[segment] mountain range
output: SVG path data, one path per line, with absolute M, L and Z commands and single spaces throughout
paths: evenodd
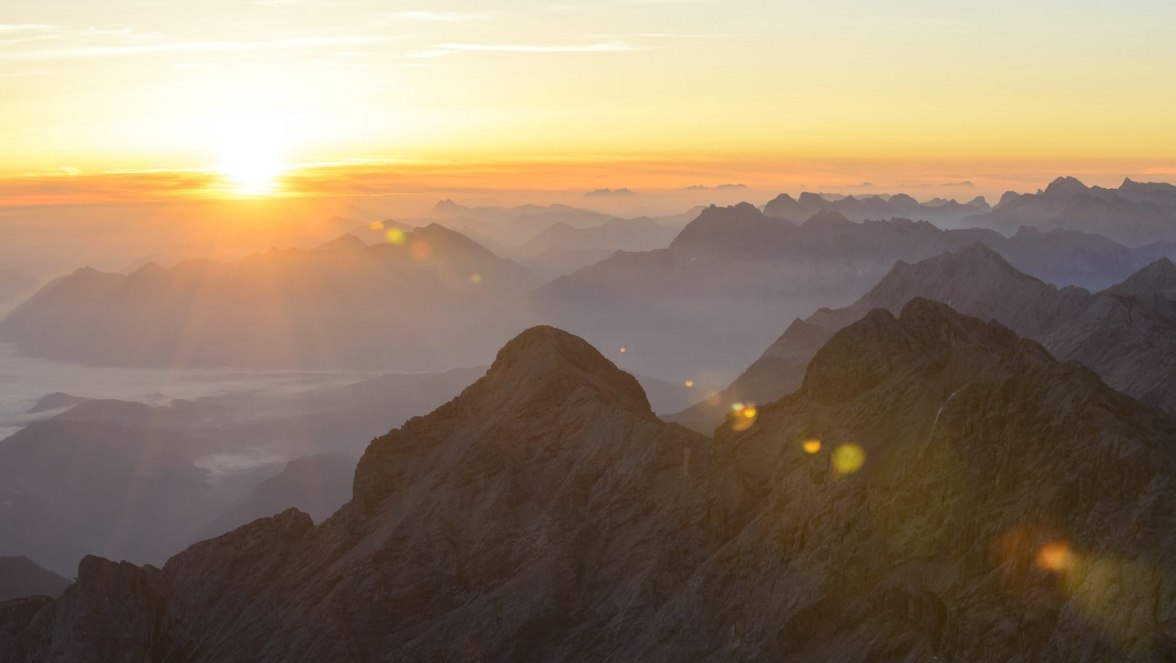
M 1176 266 L 1166 258 L 1159 259 L 1121 283 L 1094 294 L 1076 287 L 1058 288 L 1018 271 L 996 252 L 980 243 L 913 264 L 899 262 L 880 282 L 853 305 L 839 309 L 823 308 L 804 320 L 795 320 L 758 360 L 721 393 L 671 418 L 698 430 L 709 431 L 723 420 L 732 403 L 772 402 L 799 387 L 810 359 L 837 330 L 856 321 L 873 308 L 898 312 L 909 301 L 919 296 L 945 302 L 963 313 L 1000 322 L 1025 337 L 1038 341 L 1060 358 L 1077 360 L 1090 367 L 1113 387 L 1176 414 L 1176 324 Z
M 973 226 L 986 227 L 1008 232 L 1026 224 L 1044 231 L 1061 228 L 1098 234 L 1130 246 L 1141 246 L 1152 243 L 1176 241 L 1176 186 L 1165 183 L 1139 183 L 1126 178 L 1118 188 L 1087 186 L 1074 177 L 1059 177 L 1041 191 L 1023 194 L 1008 191 L 991 211 L 964 218 L 963 223 Z
M 792 320 L 820 307 L 849 305 L 873 286 L 898 261 L 916 262 L 978 241 L 988 245 L 1021 269 L 1052 283 L 1105 288 L 1160 257 L 1150 250 L 1130 249 L 1101 237 L 1061 229 L 1045 233 L 1027 227 L 1008 237 L 985 229 L 943 230 L 929 223 L 898 219 L 854 223 L 834 211 L 821 212 L 799 225 L 766 215 L 748 203 L 726 208 L 710 207 L 682 230 L 667 249 L 639 253 L 619 252 L 600 262 L 546 284 L 532 295 L 533 318 L 571 329 L 602 348 L 626 348 L 625 365 L 647 374 L 688 379 L 736 374 Z
M 589 660 L 1161 660 L 1176 655 L 1176 537 L 1169 525 L 1176 508 L 1176 421 L 1157 409 L 1118 393 L 1077 362 L 1063 362 L 999 324 L 961 315 L 944 304 L 914 298 L 896 316 L 878 308 L 833 335 L 812 359 L 800 390 L 776 402 L 733 414 L 714 440 L 655 418 L 638 383 L 583 340 L 548 326 L 529 329 L 505 345 L 488 372 L 454 400 L 372 442 L 358 465 L 350 502 L 320 525 L 293 509 L 194 545 L 156 569 L 86 557 L 79 565 L 77 582 L 59 598 L 0 604 L 0 658 L 11 660 L 311 661 L 446 660 L 584 661 Z
M 966 203 L 939 199 L 923 203 L 906 194 L 831 197 L 811 192 L 802 192 L 797 199 L 788 194 L 781 194 L 766 204 L 762 210 L 770 217 L 789 220 L 795 223 L 800 223 L 821 212 L 835 212 L 853 221 L 882 220 L 894 218 L 908 218 L 916 220 L 925 220 L 941 226 L 952 226 L 967 217 L 987 212 L 991 209 L 984 197 L 978 197 Z
M 35 409 L 51 417 L 31 424 L 0 442 L 0 555 L 28 555 L 60 574 L 73 571 L 80 556 L 91 553 L 143 563 L 158 563 L 193 542 L 293 505 L 323 519 L 347 500 L 355 464 L 367 441 L 415 415 L 444 403 L 485 370 L 468 369 L 440 374 L 388 375 L 343 385 L 295 391 L 289 394 L 239 393 L 155 406 L 115 400 L 80 399 L 61 394 L 46 396 Z
M 500 258 L 464 236 L 435 224 L 398 236 L 397 242 L 368 245 L 349 234 L 310 250 L 274 250 L 234 262 L 185 261 L 167 270 L 151 263 L 128 275 L 82 269 L 50 283 L 0 321 L 0 338 L 13 342 L 26 354 L 93 364 L 126 366 L 397 367 L 401 370 L 433 370 L 482 364 L 497 346 L 522 328 L 510 310 L 512 300 L 539 283 L 537 277 L 510 260 Z

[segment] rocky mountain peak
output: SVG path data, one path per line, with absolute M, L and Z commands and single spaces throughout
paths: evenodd
M 551 326 L 537 326 L 524 331 L 509 342 L 501 349 L 484 379 L 490 387 L 514 398 L 527 398 L 533 396 L 558 397 L 564 392 L 587 390 L 598 400 L 649 416 L 653 416 L 644 392 L 636 378 L 620 369 L 582 338 Z
M 768 227 L 777 228 L 792 227 L 786 222 L 768 217 L 752 204 L 745 202 L 726 207 L 711 206 L 703 210 L 697 218 L 686 226 L 671 243 L 671 248 L 719 248 L 743 241 L 753 241 L 760 231 Z
M 896 370 L 908 370 L 930 361 L 939 361 L 949 354 L 967 350 L 1003 354 L 1011 353 L 1020 342 L 1017 336 L 1001 325 L 960 314 L 945 304 L 920 297 L 908 301 L 897 317 L 885 309 L 874 309 L 859 321 L 837 332 L 815 356 L 809 366 L 803 388 L 814 400 L 839 402 L 850 399 L 876 386 Z
M 1071 194 L 1084 193 L 1088 191 L 1088 187 L 1079 180 L 1071 176 L 1059 177 L 1049 184 L 1045 190 L 1046 193 L 1057 194 Z

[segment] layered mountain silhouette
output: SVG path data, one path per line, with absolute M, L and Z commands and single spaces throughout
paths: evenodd
M 1094 294 L 1076 287 L 1058 288 L 1018 271 L 996 252 L 981 244 L 973 244 L 953 253 L 947 253 L 913 265 L 899 262 L 877 285 L 853 305 L 840 309 L 821 309 L 805 320 L 796 320 L 727 390 L 671 418 L 698 430 L 710 431 L 723 420 L 732 403 L 772 401 L 800 387 L 808 362 L 829 337 L 875 308 L 896 312 L 917 296 L 933 299 L 980 318 L 996 320 L 1025 337 L 1039 341 L 1058 357 L 1078 360 L 1090 367 L 1113 387 L 1176 414 L 1176 354 L 1176 266 L 1164 257 L 1120 284 Z
M 35 276 L 16 269 L 0 267 L 0 306 L 6 307 L 19 298 L 26 295 L 35 288 L 37 281 Z
M 383 376 L 351 384 L 296 391 L 287 395 L 241 393 L 156 406 L 114 400 L 80 399 L 60 394 L 41 400 L 40 407 L 67 410 L 35 423 L 0 441 L 0 555 L 28 555 L 58 573 L 72 573 L 80 556 L 90 553 L 156 565 L 193 542 L 294 505 L 322 519 L 348 499 L 356 459 L 368 441 L 413 416 L 448 401 L 485 370 L 477 369 L 436 374 Z
M 517 248 L 516 254 L 534 256 L 551 249 L 580 250 L 602 249 L 607 250 L 646 251 L 667 247 L 681 229 L 679 226 L 665 225 L 647 217 L 632 219 L 613 219 L 601 225 L 587 228 L 578 228 L 562 223 L 554 224 Z
M 15 557 L 0 557 L 0 602 L 27 597 L 40 596 L 57 598 L 71 584 L 69 580 L 45 569 L 23 556 Z
M 680 232 L 667 249 L 637 253 L 622 252 L 541 287 L 533 298 L 535 317 L 579 332 L 601 348 L 627 348 L 625 365 L 647 374 L 690 379 L 705 375 L 730 376 L 747 366 L 772 338 L 792 320 L 819 307 L 849 305 L 873 286 L 898 261 L 916 262 L 976 242 L 984 242 L 1021 269 L 1050 282 L 1103 288 L 1125 278 L 1158 257 L 1152 253 L 1129 249 L 1104 238 L 1078 232 L 1022 230 L 1009 237 L 987 229 L 943 230 L 929 223 L 900 219 L 856 223 L 833 211 L 820 212 L 799 225 L 766 215 L 747 203 L 725 208 L 710 207 Z
M 1164 183 L 1140 183 L 1127 179 L 1117 188 L 1089 187 L 1074 177 L 1059 177 L 1042 190 L 1032 194 L 1006 193 L 994 210 L 963 219 L 966 224 L 1009 231 L 1023 225 L 1034 226 L 1042 230 L 1061 228 L 1096 233 L 1131 246 L 1139 246 L 1160 241 L 1169 242 L 1176 241 L 1176 186 Z
M 398 237 L 399 242 L 368 245 L 348 234 L 312 250 L 275 250 L 234 262 L 188 261 L 169 269 L 150 264 L 129 275 L 103 273 L 86 268 L 52 282 L 0 321 L 0 338 L 13 342 L 26 354 L 87 363 L 124 366 L 393 367 L 403 370 L 433 370 L 482 364 L 495 348 L 523 327 L 509 302 L 539 282 L 536 277 L 512 261 L 499 258 L 465 236 L 434 224 Z
M 835 212 L 853 221 L 880 220 L 895 218 L 906 218 L 929 221 L 938 225 L 954 225 L 966 217 L 988 212 L 991 208 L 982 196 L 966 203 L 939 199 L 923 203 L 906 194 L 887 196 L 876 195 L 839 197 L 834 199 L 817 193 L 803 192 L 796 199 L 788 194 L 781 194 L 766 204 L 763 211 L 766 215 L 799 223 L 821 212 Z
M 453 401 L 371 443 L 360 462 L 350 502 L 321 525 L 293 509 L 191 547 L 157 569 L 87 557 L 79 564 L 78 581 L 60 599 L 0 605 L 0 657 L 8 659 L 225 661 L 353 660 L 932 660 L 1151 660 L 1176 654 L 1170 579 L 1176 570 L 1176 538 L 1168 524 L 1176 507 L 1176 422 L 1158 410 L 1112 390 L 1086 367 L 1055 361 L 1046 350 L 999 325 L 960 315 L 943 304 L 915 298 L 896 316 L 879 309 L 833 335 L 813 359 L 801 389 L 710 439 L 655 418 L 639 385 L 584 341 L 548 326 L 530 329 L 504 346 L 488 373 Z

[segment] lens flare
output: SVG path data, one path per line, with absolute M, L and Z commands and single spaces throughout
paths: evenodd
M 1068 543 L 1064 541 L 1054 541 L 1045 544 L 1039 549 L 1035 560 L 1038 567 L 1055 572 L 1066 571 L 1074 566 L 1074 555 Z
M 385 238 L 388 243 L 395 245 L 402 245 L 406 240 L 406 234 L 401 230 L 397 228 L 391 228 L 386 231 Z
M 369 229 L 376 232 L 380 231 L 384 229 L 384 222 L 378 221 L 372 221 L 369 225 Z
M 854 473 L 861 469 L 866 459 L 866 455 L 864 450 L 860 445 L 850 443 L 840 445 L 834 449 L 832 456 L 832 464 L 835 471 L 841 475 L 846 475 Z
M 816 439 L 811 439 L 803 442 L 803 450 L 810 455 L 814 455 L 820 452 L 822 447 L 821 441 Z
M 683 383 L 685 387 L 689 389 L 694 387 L 695 383 L 694 381 L 690 379 L 686 379 Z
M 421 240 L 411 242 L 409 249 L 412 256 L 418 260 L 422 260 L 431 256 L 432 250 L 431 246 L 428 242 Z
M 731 426 L 734 431 L 739 432 L 750 429 L 755 423 L 758 417 L 758 410 L 754 404 L 748 403 L 733 403 L 732 421 Z

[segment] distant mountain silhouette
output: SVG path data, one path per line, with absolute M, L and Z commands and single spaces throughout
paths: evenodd
M 25 557 L 0 557 L 0 602 L 21 598 L 36 596 L 57 597 L 71 584 L 69 580 L 42 568 Z
M 0 267 L 0 305 L 8 304 L 22 296 L 25 296 L 37 286 L 37 279 L 32 275 L 15 269 Z
M 612 254 L 615 250 L 598 248 L 590 249 L 568 249 L 556 247 L 551 247 L 528 257 L 517 259 L 520 264 L 545 280 L 552 280 L 557 277 L 566 275 L 593 264 L 600 262 Z
M 285 464 L 280 473 L 255 485 L 247 496 L 225 508 L 223 512 L 201 528 L 196 536 L 203 538 L 215 536 L 295 506 L 307 512 L 313 520 L 320 521 L 328 517 L 349 500 L 357 458 L 339 453 L 327 453 L 295 459 Z
M 840 309 L 821 309 L 805 320 L 796 320 L 746 371 L 721 393 L 671 418 L 700 431 L 710 431 L 723 420 L 733 403 L 774 401 L 800 387 L 808 362 L 831 335 L 875 309 L 898 311 L 917 296 L 940 301 L 970 315 L 995 320 L 1024 336 L 1038 341 L 1060 358 L 1078 360 L 1089 366 L 1113 387 L 1176 414 L 1176 348 L 1176 267 L 1163 258 L 1121 283 L 1096 294 L 1074 287 L 1059 289 L 1018 271 L 997 253 L 980 243 L 912 265 L 899 262 L 878 284 L 853 305 Z
M 159 569 L 86 557 L 79 565 L 78 580 L 60 600 L 0 605 L 0 656 L 6 659 L 133 660 L 462 660 L 588 661 L 607 660 L 1163 660 L 1176 654 L 1170 615 L 1176 600 L 1161 588 L 1176 568 L 1176 536 L 1169 524 L 1176 507 L 1176 420 L 1112 389 L 1077 362 L 1057 363 L 1040 345 L 936 302 L 914 298 L 897 315 L 877 309 L 833 335 L 812 360 L 800 390 L 780 401 L 734 415 L 715 441 L 655 418 L 638 383 L 582 340 L 548 326 L 528 330 L 505 345 L 487 374 L 444 406 L 372 442 L 358 465 L 351 501 L 320 526 L 293 509 L 185 549 Z
M 398 242 L 367 245 L 349 234 L 310 250 L 275 250 L 234 262 L 188 261 L 167 270 L 151 263 L 128 276 L 82 269 L 51 283 L 0 321 L 0 338 L 17 343 L 22 353 L 93 364 L 132 366 L 340 366 L 430 370 L 482 364 L 497 345 L 523 327 L 509 302 L 538 283 L 538 278 L 514 262 L 500 258 L 463 235 L 433 223 L 397 237 Z
M 763 211 L 767 216 L 784 219 L 799 223 L 821 212 L 835 212 L 853 221 L 882 220 L 900 217 L 927 221 L 943 225 L 955 225 L 965 217 L 989 211 L 990 207 L 982 196 L 963 204 L 953 200 L 936 199 L 923 204 L 907 194 L 898 194 L 890 196 L 871 195 L 865 196 L 846 196 L 832 199 L 816 193 L 805 192 L 794 198 L 788 194 L 782 194 L 766 204 Z
M 485 369 L 469 369 L 441 374 L 389 375 L 338 387 L 318 388 L 286 395 L 240 394 L 155 406 L 113 400 L 86 400 L 48 420 L 36 422 L 0 442 L 0 555 L 27 554 L 59 573 L 72 572 L 79 557 L 88 553 L 147 563 L 160 563 L 170 555 L 202 537 L 222 532 L 257 517 L 296 505 L 322 518 L 347 499 L 355 462 L 367 441 L 410 417 L 448 401 Z M 70 406 L 68 399 L 54 398 L 48 404 Z
M 1099 234 L 1130 246 L 1139 246 L 1158 241 L 1176 241 L 1176 186 L 1164 183 L 1137 183 L 1127 178 L 1118 188 L 1088 187 L 1074 177 L 1060 177 L 1035 194 L 1006 193 L 997 207 L 990 212 L 966 218 L 964 223 L 1006 231 L 1028 224 L 1043 230 L 1062 228 Z
M 549 227 L 514 250 L 514 255 L 533 256 L 552 249 L 574 250 L 578 251 L 595 249 L 637 251 L 645 251 L 668 247 L 681 228 L 663 225 L 649 218 L 632 219 L 613 219 L 601 225 L 588 228 L 577 228 L 561 223 Z
M 602 348 L 628 347 L 624 365 L 646 374 L 681 379 L 736 375 L 792 320 L 822 306 L 846 306 L 869 290 L 898 261 L 916 262 L 979 241 L 990 246 L 1022 270 L 1053 283 L 1101 288 L 1122 280 L 1157 257 L 1150 251 L 1131 250 L 1104 238 L 1071 231 L 1040 232 L 1025 228 L 1011 237 L 983 229 L 943 230 L 929 223 L 897 219 L 856 223 L 833 211 L 819 212 L 799 225 L 765 215 L 748 203 L 725 208 L 709 207 L 681 231 L 667 249 L 644 252 L 620 252 L 540 288 L 532 299 L 533 319 L 548 321 L 578 332 Z

